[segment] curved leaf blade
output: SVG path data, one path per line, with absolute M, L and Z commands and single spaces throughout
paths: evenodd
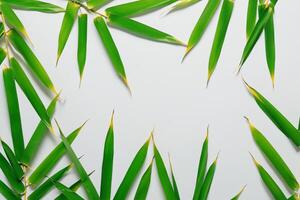
M 85 67 L 86 59 L 87 40 L 87 20 L 88 22 L 87 14 L 82 14 L 78 16 L 78 42 L 77 57 L 79 69 L 80 76 L 80 80 L 82 80 L 84 68 Z
M 64 185 L 58 182 L 54 182 L 55 187 L 68 199 L 71 200 L 85 200 L 73 191 Z
M 134 200 L 146 200 L 147 195 L 149 188 L 151 180 L 152 169 L 153 161 L 153 159 L 143 175 L 141 179 L 137 188 L 137 190 L 135 194 Z
M 169 14 L 176 11 L 186 8 L 190 6 L 199 2 L 201 0 L 179 0 L 178 3 L 177 2 L 174 6 L 170 7 L 172 8 L 166 13 Z
M 102 7 L 103 6 L 113 0 L 88 0 L 87 3 L 87 7 L 92 10 L 95 11 Z
M 254 29 L 256 23 L 257 15 L 258 4 L 258 0 L 248 0 L 247 16 L 246 27 L 246 33 L 247 39 L 249 38 L 251 34 Z
M 1 1 L 9 5 L 13 8 L 22 10 L 26 10 L 42 12 L 49 13 L 55 13 L 64 12 L 64 9 L 56 5 L 49 3 L 41 1 L 35 0 L 3 0 Z
M 21 198 L 15 194 L 15 192 L 10 189 L 4 182 L 0 180 L 0 192 L 3 196 L 4 197 L 7 199 L 12 200 L 21 200 Z
M 245 189 L 246 186 L 244 186 L 238 194 L 231 199 L 232 200 L 238 200 Z

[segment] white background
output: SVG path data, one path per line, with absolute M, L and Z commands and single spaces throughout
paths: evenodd
M 234 195 L 247 183 L 247 187 L 241 199 L 271 199 L 262 183 L 248 152 L 252 153 L 272 175 L 286 193 L 289 192 L 265 160 L 255 145 L 243 116 L 248 116 L 265 135 L 281 154 L 297 177 L 300 178 L 300 163 L 299 154 L 290 142 L 272 123 L 258 107 L 248 94 L 242 82 L 241 76 L 266 97 L 297 127 L 300 105 L 299 85 L 300 61 L 299 51 L 300 43 L 299 14 L 300 2 L 296 0 L 279 1 L 276 7 L 275 19 L 276 35 L 276 80 L 275 89 L 272 88 L 265 60 L 264 42 L 261 38 L 245 64 L 240 77 L 235 74 L 245 42 L 245 26 L 247 1 L 236 1 L 234 11 L 218 66 L 207 90 L 206 85 L 208 59 L 216 26 L 218 13 L 210 25 L 203 38 L 181 65 L 181 59 L 185 51 L 183 47 L 145 40 L 114 29 L 111 32 L 122 57 L 133 94 L 132 98 L 116 75 L 97 34 L 93 25 L 93 16 L 89 16 L 88 45 L 88 52 L 86 68 L 80 90 L 76 55 L 77 49 L 77 23 L 74 27 L 57 68 L 55 66 L 58 36 L 63 14 L 45 14 L 34 12 L 17 12 L 26 27 L 34 46 L 34 50 L 59 89 L 61 89 L 64 102 L 58 105 L 55 117 L 62 125 L 63 130 L 68 133 L 76 128 L 87 119 L 90 119 L 73 145 L 78 156 L 85 155 L 81 160 L 88 171 L 97 170 L 91 177 L 97 188 L 100 188 L 100 180 L 103 144 L 111 113 L 115 108 L 115 152 L 112 190 L 114 194 L 135 154 L 146 139 L 153 127 L 155 140 L 168 166 L 167 153 L 171 154 L 178 185 L 182 199 L 187 200 L 192 198 L 195 182 L 201 146 L 205 136 L 205 128 L 210 125 L 209 146 L 209 164 L 213 161 L 220 150 L 219 160 L 209 199 L 216 200 L 230 199 Z M 166 8 L 136 19 L 173 35 L 184 41 L 188 40 L 189 36 L 205 5 L 206 0 L 186 9 L 163 17 Z M 27 142 L 39 120 L 26 98 L 20 90 L 19 94 L 25 138 Z M 11 144 L 9 123 L 3 87 L 0 83 L 1 107 L 0 117 L 1 137 Z M 49 135 L 43 143 L 34 167 L 45 157 L 59 140 L 58 135 L 56 139 Z M 155 168 L 154 169 L 148 199 L 163 199 L 163 195 Z M 64 180 L 67 185 L 76 179 L 75 170 Z M 43 100 L 47 106 L 51 99 L 38 89 Z M 55 169 L 60 169 L 69 161 L 65 157 Z M 66 1 L 56 0 L 51 2 L 65 7 Z M 152 148 L 150 148 L 145 169 L 152 158 Z M 52 199 L 57 194 L 54 190 L 46 199 Z M 131 200 L 136 189 L 136 184 L 130 195 Z M 122 1 L 114 1 L 110 5 L 118 4 Z

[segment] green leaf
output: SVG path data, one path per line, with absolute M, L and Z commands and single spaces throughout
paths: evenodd
M 170 155 L 169 154 L 169 158 L 170 168 L 171 172 L 172 184 L 174 191 L 175 197 L 176 195 L 176 200 L 180 200 L 180 196 L 177 184 L 174 173 L 173 168 L 171 161 Z
M 137 190 L 135 194 L 134 200 L 146 200 L 147 195 L 149 188 L 151 180 L 152 169 L 153 161 L 154 160 L 152 160 L 149 166 L 146 170 L 141 179 L 137 188 Z
M 17 51 L 21 54 L 32 71 L 33 73 L 42 84 L 51 91 L 55 94 L 57 94 L 56 90 L 50 78 L 44 68 L 39 61 L 30 48 L 26 43 L 22 37 L 15 31 L 11 30 L 7 32 L 7 36 L 10 42 Z
M 0 66 L 2 64 L 7 55 L 6 56 L 6 51 L 2 48 L 0 48 Z M 0 37 L 1 37 L 1 36 L 0 35 Z
M 54 183 L 52 182 L 58 181 L 64 177 L 70 170 L 72 168 L 72 164 L 62 169 L 57 172 L 37 188 L 28 196 L 28 200 L 39 200 L 43 198 L 47 193 L 51 191 L 54 186 Z
M 24 26 L 18 17 L 15 13 L 11 8 L 10 6 L 4 3 L 2 3 L 1 6 L 1 11 L 4 17 L 6 24 L 13 28 L 25 37 L 28 38 L 30 38 L 29 37 L 26 30 Z
M 231 200 L 238 200 L 245 189 L 246 186 L 244 186 L 238 194 L 234 196 Z
M 111 187 L 112 181 L 113 167 L 114 147 L 114 138 L 113 119 L 113 115 L 112 115 L 110 124 L 106 137 L 104 147 L 103 156 L 101 176 L 101 178 L 100 199 L 110 199 L 111 195 Z
M 0 194 L 4 195 L 2 196 L 9 200 L 21 200 L 21 198 L 15 194 L 15 192 L 10 189 L 4 182 L 0 180 Z
M 120 55 L 107 26 L 105 22 L 101 16 L 94 18 L 94 24 L 96 28 L 104 46 L 111 61 L 113 65 L 116 72 L 123 82 L 128 89 L 129 89 L 128 82 L 126 76 L 125 70 Z
M 184 59 L 188 54 L 200 40 L 202 37 L 205 31 L 212 19 L 220 3 L 220 0 L 209 0 L 204 9 L 193 30 L 189 38 L 189 39 L 185 54 L 183 58 Z
M 215 34 L 213 43 L 210 55 L 208 69 L 208 79 L 207 83 L 208 83 L 215 69 L 220 56 L 223 45 L 228 27 L 231 18 L 234 5 L 234 1 L 232 0 L 224 0 L 223 3 L 219 17 L 217 28 Z
M 58 182 L 54 182 L 55 187 L 61 192 L 62 192 L 62 193 L 67 199 L 72 200 L 85 200 L 73 191 L 64 185 Z
M 23 177 L 24 173 L 17 159 L 17 158 L 11 148 L 2 140 L 1 139 L 1 143 L 6 156 L 8 159 L 8 160 L 18 179 L 19 180 L 21 180 Z
M 157 10 L 173 3 L 177 1 L 178 0 L 144 0 L 142 1 L 138 0 L 136 1 L 135 1 L 107 8 L 105 11 L 109 14 L 114 14 L 120 16 L 124 16 L 131 17 L 139 15 L 141 15 Z
M 285 116 L 278 111 L 274 106 L 257 91 L 245 82 L 248 91 L 255 100 L 257 104 L 261 109 L 277 127 L 297 146 L 300 146 L 300 134 L 298 130 L 287 120 Z
M 48 3 L 36 0 L 1 0 L 2 2 L 7 4 L 14 8 L 22 10 L 26 10 L 42 12 L 49 13 L 55 13 L 64 12 L 64 9 L 58 6 Z
M 78 11 L 80 7 L 79 4 L 77 4 L 71 1 L 68 1 L 67 7 L 65 12 L 61 27 L 59 35 L 58 44 L 57 59 L 56 64 L 57 64 L 65 46 L 68 39 L 73 26 L 75 21 L 77 17 Z
M 144 165 L 148 150 L 149 144 L 152 136 L 152 132 L 151 135 L 139 150 L 136 154 L 127 171 L 114 197 L 114 200 L 125 200 L 139 173 Z
M 4 25 L 1 21 L 0 24 L 0 38 L 2 38 L 4 34 L 5 29 L 4 31 Z
M 73 162 L 78 174 L 83 182 L 83 186 L 87 195 L 88 199 L 99 199 L 99 196 L 96 189 L 89 177 L 86 171 L 83 167 L 76 155 L 72 148 L 71 149 L 70 143 L 65 137 L 59 126 L 58 126 L 63 143 L 66 149 L 68 155 L 72 162 Z
M 298 189 L 299 187 L 298 181 L 296 179 L 294 175 L 289 168 L 285 162 L 276 150 L 272 145 L 259 130 L 257 130 L 251 122 L 247 119 L 252 135 L 256 144 L 265 156 L 270 162 L 289 187 L 290 189 L 294 191 Z
M 109 25 L 111 25 L 115 27 L 130 33 L 137 36 L 151 40 L 156 41 L 174 44 L 179 45 L 185 45 L 184 43 L 177 39 L 173 36 L 144 24 L 126 17 L 121 17 L 114 15 L 109 15 Z
M 194 189 L 193 200 L 198 200 L 200 195 L 200 191 L 205 177 L 207 165 L 208 153 L 208 128 L 207 130 L 206 137 L 202 145 L 201 155 L 200 158 L 198 166 L 198 170 L 197 175 L 195 187 Z
M 266 58 L 270 75 L 272 82 L 274 88 L 275 65 L 275 43 L 274 22 L 273 17 L 272 15 L 266 24 L 264 29 L 265 41 L 265 46 Z M 259 15 L 260 17 L 263 16 L 266 10 L 260 6 L 259 9 Z
M 113 0 L 88 0 L 87 3 L 88 8 L 94 11 L 98 10 L 100 8 L 111 1 Z
M 38 152 L 38 148 L 39 149 L 41 145 L 46 133 L 47 133 L 48 129 L 47 127 L 42 120 L 41 120 L 36 128 L 27 145 L 25 149 L 25 151 L 21 160 L 22 160 L 23 163 L 27 165 L 31 164 L 31 163 Z M 51 119 L 53 115 L 55 110 L 56 104 L 59 98 L 59 93 L 51 102 L 47 109 L 47 113 Z
M 78 44 L 77 57 L 79 69 L 80 76 L 80 80 L 82 80 L 83 73 L 86 61 L 86 57 L 87 39 L 87 20 L 88 22 L 87 14 L 80 14 L 78 18 Z
M 257 13 L 258 0 L 248 0 L 247 16 L 246 29 L 246 33 L 247 39 L 249 38 L 251 34 L 254 29 L 256 23 Z
M 202 185 L 201 188 L 199 198 L 199 200 L 207 200 L 210 190 L 211 186 L 214 176 L 216 168 L 217 161 L 217 157 L 214 162 L 211 165 L 208 170 Z
M 199 2 L 201 0 L 179 0 L 178 3 L 177 3 L 173 6 L 171 8 L 167 13 L 168 14 L 178 10 L 180 10 L 188 7 Z
M 51 152 L 40 164 L 37 168 L 33 171 L 28 180 L 31 185 L 34 186 L 40 183 L 54 167 L 65 153 L 66 153 L 66 149 L 63 143 L 62 142 L 58 144 Z M 71 133 L 67 138 L 68 141 L 71 145 L 75 139 L 78 135 L 84 125 L 84 124 L 78 128 Z
M 263 167 L 255 160 L 253 156 L 252 157 L 257 169 L 258 169 L 260 176 L 266 186 L 274 198 L 274 199 L 279 200 L 285 200 L 287 199 L 282 191 L 273 179 Z
M 168 200 L 172 200 L 176 199 L 176 196 L 173 189 L 172 184 L 169 178 L 168 173 L 162 158 L 155 144 L 154 145 L 154 154 L 157 170 L 158 175 L 160 180 L 161 185 L 163 189 L 165 197 Z
M 6 67 L 4 68 L 3 69 L 3 76 L 5 91 L 10 122 L 11 133 L 13 144 L 15 154 L 18 160 L 19 162 L 21 158 L 24 151 L 24 143 L 22 127 L 21 118 L 18 99 L 13 70 L 10 68 Z
M 240 59 L 239 69 L 238 69 L 240 72 L 241 68 L 249 56 L 259 38 L 261 34 L 269 20 L 273 15 L 274 11 L 274 5 L 271 3 L 267 5 L 265 9 L 266 9 L 263 16 L 259 17 L 258 21 L 255 26 L 248 39 L 243 51 L 241 61 Z M 264 5 L 259 5 L 262 6 L 266 6 Z
M 10 63 L 15 79 L 22 90 L 40 118 L 45 124 L 49 129 L 51 132 L 52 128 L 51 121 L 46 109 L 43 103 L 34 88 L 30 81 L 21 67 L 17 60 L 13 57 L 11 58 L 10 59 Z M 23 148 L 22 152 L 25 149 Z
M 0 152 L 0 167 L 4 175 L 7 179 L 9 183 L 13 189 L 15 191 L 20 194 L 21 194 L 25 191 L 25 187 L 21 181 L 22 180 L 19 180 L 13 169 L 3 155 Z

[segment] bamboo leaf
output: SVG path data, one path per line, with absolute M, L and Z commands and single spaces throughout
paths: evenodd
M 4 175 L 13 189 L 15 191 L 20 194 L 21 194 L 25 191 L 25 187 L 21 181 L 22 180 L 19 180 L 13 169 L 3 155 L 0 152 L 0 167 Z
M 21 67 L 17 60 L 13 57 L 11 58 L 10 59 L 10 63 L 15 79 L 22 90 L 40 118 L 45 124 L 49 129 L 51 131 L 52 131 L 52 127 L 50 118 L 44 105 L 41 100 L 30 81 Z M 23 148 L 22 152 L 25 149 Z
M 252 32 L 253 31 L 256 24 L 257 13 L 258 1 L 259 0 L 248 0 L 247 16 L 246 29 L 246 33 L 247 39 L 249 38 Z
M 249 56 L 259 38 L 261 34 L 269 20 L 273 15 L 274 11 L 274 5 L 271 3 L 267 5 L 259 5 L 262 6 L 266 6 L 265 10 L 266 9 L 263 16 L 259 17 L 258 21 L 255 26 L 248 39 L 243 51 L 241 60 L 240 61 L 239 67 L 238 71 L 239 70 L 240 72 L 241 68 Z
M 95 187 L 91 181 L 86 171 L 83 167 L 76 155 L 72 148 L 71 149 L 70 143 L 65 137 L 59 126 L 58 125 L 62 141 L 66 149 L 67 153 L 69 157 L 72 161 L 73 162 L 78 174 L 83 182 L 83 186 L 87 195 L 88 199 L 99 199 L 99 196 Z
M 264 30 L 265 42 L 265 46 L 266 58 L 270 75 L 272 82 L 274 88 L 274 84 L 275 66 L 275 43 L 275 39 L 274 22 L 273 17 L 272 15 L 266 24 Z M 260 17 L 264 15 L 265 11 L 260 5 L 259 10 L 259 15 Z
M 15 13 L 11 8 L 10 6 L 4 3 L 2 3 L 1 6 L 1 11 L 7 24 L 11 27 L 13 28 L 25 37 L 28 38 L 30 38 L 29 37 L 26 30 L 24 26 L 18 17 Z
M 128 82 L 126 76 L 125 70 L 120 55 L 107 26 L 105 22 L 102 17 L 99 16 L 94 19 L 94 23 L 100 37 L 104 46 L 111 61 L 113 65 L 116 72 L 123 82 L 128 89 L 129 89 Z
M 238 200 L 245 189 L 246 186 L 244 186 L 238 194 L 231 199 L 232 200 Z
M 141 0 L 137 0 L 135 1 L 107 8 L 105 11 L 109 14 L 114 14 L 120 16 L 124 16 L 131 17 L 139 15 L 141 15 L 157 10 L 173 3 L 177 1 L 178 0 L 147 0 L 139 1 Z
M 13 144 L 15 154 L 19 162 L 21 158 L 24 151 L 24 143 L 22 127 L 21 118 L 18 99 L 13 70 L 10 68 L 7 67 L 3 68 L 3 76 L 5 91 L 10 122 L 11 133 Z
M 297 146 L 300 146 L 300 135 L 298 130 L 287 120 L 285 116 L 278 111 L 272 104 L 257 91 L 245 82 L 248 91 L 255 100 L 257 104 L 261 109 L 277 127 Z
M 112 181 L 113 167 L 114 147 L 114 138 L 113 119 L 113 113 L 112 115 L 109 128 L 106 137 L 104 147 L 103 156 L 101 176 L 101 178 L 100 199 L 110 199 L 111 195 L 111 187 Z
M 208 128 L 207 130 L 206 137 L 202 145 L 201 153 L 199 162 L 198 166 L 198 170 L 197 175 L 195 187 L 194 189 L 193 200 L 198 200 L 200 195 L 200 191 L 202 187 L 203 182 L 204 182 L 206 171 L 207 166 L 208 152 Z
M 82 80 L 83 73 L 86 61 L 86 56 L 87 38 L 87 23 L 88 17 L 87 19 L 87 14 L 80 14 L 78 18 L 78 44 L 77 57 L 79 69 L 80 76 L 80 80 Z
M 67 7 L 65 12 L 61 27 L 59 35 L 58 44 L 57 59 L 56 64 L 57 64 L 65 46 L 68 39 L 73 26 L 77 16 L 80 6 L 77 4 L 71 1 L 68 1 Z
M 2 48 L 0 48 L 0 66 L 2 64 L 7 55 L 6 56 L 6 51 Z M 0 37 L 1 37 L 1 36 L 0 35 Z
M 64 9 L 58 6 L 48 3 L 36 0 L 1 0 L 2 2 L 7 4 L 14 8 L 22 10 L 26 10 L 42 12 L 49 13 L 55 13 L 64 12 Z
M 162 187 L 164 192 L 165 198 L 168 200 L 172 200 L 176 199 L 176 196 L 173 189 L 172 184 L 169 178 L 168 173 L 162 158 L 155 144 L 154 145 L 154 155 L 156 163 L 157 171 L 160 181 Z
M 270 162 L 289 187 L 293 191 L 298 189 L 299 188 L 299 184 L 294 175 L 289 168 L 285 162 L 276 150 L 272 145 L 259 130 L 255 128 L 253 124 L 247 119 L 252 135 L 256 144 L 262 152 Z
M 179 0 L 178 3 L 177 3 L 173 6 L 171 8 L 167 13 L 168 14 L 173 12 L 176 11 L 186 8 L 190 6 L 199 2 L 201 0 Z
M 46 134 L 48 129 L 47 127 L 42 120 L 41 120 L 36 128 L 27 145 L 25 149 L 25 151 L 21 160 L 22 160 L 23 163 L 27 165 L 31 164 L 36 154 L 37 154 L 45 135 Z M 51 102 L 48 107 L 47 109 L 47 113 L 51 119 L 53 115 L 55 110 L 56 104 L 59 98 L 59 93 Z
M 220 56 L 223 45 L 228 27 L 231 17 L 234 5 L 234 1 L 232 0 L 224 0 L 223 3 L 220 14 L 217 26 L 211 51 L 209 60 L 208 71 L 208 79 L 207 83 L 208 83 L 215 69 Z
M 2 140 L 1 141 L 2 147 L 9 162 L 16 175 L 19 181 L 20 180 L 23 178 L 24 173 L 17 159 L 17 158 L 11 148 Z
M 211 186 L 214 176 L 216 168 L 217 161 L 217 157 L 214 162 L 211 165 L 208 170 L 202 185 L 201 188 L 199 196 L 199 200 L 206 200 L 208 197 L 210 190 Z
M 68 198 L 66 199 L 73 200 L 85 200 L 73 191 L 64 185 L 58 182 L 54 182 L 55 187 L 66 197 Z
M 279 200 L 285 200 L 287 199 L 282 191 L 273 179 L 263 167 L 256 161 L 252 155 L 251 155 L 256 166 L 256 168 L 257 168 L 261 178 L 268 189 L 274 198 L 274 199 Z
M 21 198 L 15 194 L 15 192 L 10 189 L 4 182 L 0 180 L 0 194 L 4 195 L 2 196 L 9 200 L 21 200 Z
M 169 154 L 169 159 L 171 174 L 172 181 L 172 185 L 174 190 L 174 195 L 175 193 L 176 200 L 180 200 L 180 196 L 177 184 L 174 173 L 173 168 L 171 161 L 170 155 Z
M 39 200 L 43 198 L 47 193 L 51 191 L 51 190 L 54 186 L 54 183 L 52 182 L 58 181 L 64 177 L 70 170 L 72 168 L 72 164 L 62 169 L 57 172 L 37 188 L 28 196 L 28 200 Z
M 4 31 L 4 25 L 1 21 L 0 24 L 0 38 L 2 38 L 4 34 L 5 29 Z
M 113 0 L 88 0 L 87 3 L 88 8 L 95 11 L 97 10 L 106 4 L 112 1 Z
M 135 195 L 134 200 L 146 200 L 147 195 L 149 188 L 151 180 L 152 169 L 153 161 L 154 160 L 152 160 L 148 168 L 147 168 L 140 181 L 136 192 Z
M 33 187 L 40 183 L 54 167 L 65 153 L 66 153 L 66 149 L 63 143 L 62 142 L 58 144 L 49 154 L 40 164 L 31 174 L 28 180 L 29 182 Z M 67 138 L 68 141 L 71 145 L 75 139 L 78 135 L 84 125 L 85 124 L 82 125 L 71 133 L 70 134 Z
M 147 140 L 139 150 L 136 154 L 127 171 L 113 199 L 116 200 L 125 200 L 128 194 L 144 164 L 147 154 L 150 141 L 152 137 L 152 132 L 150 136 Z
M 151 40 L 156 41 L 168 43 L 178 45 L 185 45 L 184 43 L 177 39 L 173 36 L 144 24 L 126 17 L 121 17 L 114 15 L 109 15 L 109 25 L 120 29 L 130 33 L 137 36 Z
M 12 30 L 11 30 L 7 32 L 7 36 L 10 42 L 13 46 L 22 56 L 34 74 L 43 85 L 55 94 L 57 94 L 56 90 L 50 78 L 44 68 L 39 61 L 30 48 L 23 39 L 16 31 Z
M 183 58 L 184 59 L 188 54 L 200 40 L 202 37 L 205 31 L 212 19 L 220 3 L 220 0 L 209 0 L 204 9 L 193 30 L 190 36 L 186 50 L 185 54 Z

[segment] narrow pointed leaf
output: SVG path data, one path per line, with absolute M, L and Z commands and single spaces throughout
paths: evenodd
M 21 181 L 22 180 L 19 180 L 13 169 L 10 165 L 9 163 L 1 153 L 0 154 L 0 167 L 4 175 L 8 181 L 10 185 L 13 189 L 15 191 L 18 193 L 22 194 L 25 190 L 25 187 Z
M 156 41 L 174 44 L 179 45 L 185 45 L 181 41 L 177 39 L 173 36 L 144 24 L 126 17 L 121 17 L 114 15 L 109 15 L 109 24 L 115 27 L 130 33 L 137 36 L 151 40 Z
M 42 84 L 51 91 L 56 94 L 57 93 L 55 88 L 50 78 L 42 65 L 30 48 L 26 43 L 22 37 L 15 31 L 14 30 L 10 30 L 9 32 L 8 30 L 7 36 L 10 42 L 13 46 L 22 56 L 26 62 L 33 73 Z
M 2 3 L 1 6 L 1 11 L 4 17 L 6 24 L 13 28 L 25 37 L 29 38 L 26 30 L 24 26 L 18 17 L 15 13 L 11 8 L 10 6 L 4 3 Z
M 87 14 L 80 14 L 78 18 L 78 46 L 77 55 L 78 65 L 79 67 L 80 79 L 82 79 L 84 69 L 86 61 L 86 57 L 87 39 L 87 20 L 88 22 Z
M 231 200 L 238 200 L 243 192 L 246 186 L 244 186 L 238 194 L 234 196 Z
M 53 13 L 64 12 L 64 9 L 58 6 L 48 3 L 42 1 L 34 0 L 0 0 L 3 2 L 9 5 L 13 8 L 22 10 L 39 11 L 37 12 Z
M 157 170 L 158 175 L 160 180 L 161 185 L 163 189 L 165 197 L 168 200 L 172 200 L 176 199 L 176 196 L 173 189 L 172 184 L 168 175 L 168 173 L 162 158 L 155 144 L 154 147 L 154 154 Z
M 107 8 L 105 11 L 109 14 L 114 14 L 120 16 L 124 16 L 131 17 L 144 14 L 157 10 L 173 3 L 177 1 L 178 0 L 147 0 L 139 1 L 141 0 L 137 0 L 135 1 Z
M 208 82 L 215 69 L 221 53 L 226 34 L 231 17 L 234 5 L 234 0 L 224 0 L 223 3 L 220 14 L 217 26 L 211 51 L 209 60 L 208 73 Z
M 113 65 L 116 72 L 121 79 L 128 88 L 128 85 L 124 67 L 119 53 L 117 48 L 109 31 L 105 22 L 102 17 L 99 16 L 94 19 L 94 23 L 100 37 L 104 46 L 111 61 Z
M 258 1 L 259 0 L 248 0 L 247 16 L 246 29 L 246 33 L 247 39 L 249 38 L 255 26 L 257 17 Z
M 254 162 L 259 173 L 261 178 L 268 189 L 274 198 L 274 199 L 279 200 L 285 200 L 287 199 L 282 191 L 277 184 L 265 169 L 253 158 Z
M 216 168 L 217 160 L 217 158 L 211 165 L 208 170 L 202 185 L 201 188 L 199 198 L 199 200 L 207 200 L 213 180 Z
M 21 158 L 24 151 L 24 143 L 22 127 L 19 105 L 18 97 L 15 82 L 13 69 L 6 67 L 3 70 L 3 76 L 5 91 L 10 122 L 11 133 L 13 144 L 15 154 L 19 162 Z
M 177 184 L 174 173 L 173 168 L 170 157 L 169 155 L 169 160 L 171 172 L 172 184 L 174 192 L 176 199 L 176 200 L 180 200 L 180 196 Z
M 4 182 L 0 180 L 0 194 L 2 194 L 2 196 L 9 200 L 21 200 L 21 198 L 15 194 L 15 192 L 10 189 Z
M 58 144 L 40 164 L 37 168 L 33 171 L 28 180 L 29 182 L 33 187 L 41 182 L 48 174 L 54 167 L 65 153 L 66 153 L 66 149 L 63 143 L 62 142 Z M 67 138 L 68 141 L 71 145 L 75 139 L 78 135 L 83 126 L 82 124 L 82 126 L 73 131 Z
M 51 121 L 46 109 L 40 98 L 34 88 L 27 76 L 16 59 L 12 57 L 11 59 L 10 57 L 10 63 L 15 79 L 22 90 L 40 118 L 51 131 Z
M 212 19 L 220 3 L 220 0 L 209 0 L 204 9 L 193 30 L 190 36 L 186 50 L 186 52 L 184 56 L 186 56 L 200 40 L 202 37 L 205 31 Z
M 146 200 L 151 180 L 152 168 L 153 163 L 152 160 L 149 166 L 146 170 L 141 179 L 137 188 L 137 190 L 135 194 L 134 200 Z
M 178 3 L 177 3 L 173 6 L 171 8 L 168 12 L 167 14 L 171 13 L 172 12 L 186 8 L 190 6 L 199 2 L 201 0 L 179 0 Z
M 2 38 L 4 34 L 5 29 L 4 31 L 4 25 L 1 21 L 0 24 L 0 38 Z
M 79 5 L 71 1 L 68 1 L 67 7 L 65 13 L 62 23 L 59 35 L 58 44 L 57 59 L 57 63 L 62 53 L 68 39 L 73 26 L 75 21 L 77 17 L 78 11 L 80 7 Z
M 18 161 L 16 156 L 15 156 L 13 151 L 12 150 L 5 142 L 1 140 L 2 148 L 3 148 L 6 155 L 6 158 L 7 156 L 9 162 L 12 167 L 12 168 L 17 176 L 18 180 L 21 180 L 23 177 L 24 173 Z
M 300 146 L 300 134 L 298 130 L 287 120 L 285 116 L 278 111 L 272 104 L 257 91 L 249 85 L 246 82 L 246 86 L 248 91 L 255 100 L 257 104 L 261 109 L 277 127 L 297 146 Z
M 112 115 L 110 125 L 106 136 L 103 153 L 102 169 L 101 174 L 101 182 L 100 195 L 100 199 L 110 199 L 111 195 L 112 176 L 113 172 L 113 167 L 114 147 L 114 136 L 113 121 L 113 117 Z
M 248 120 L 249 126 L 253 137 L 256 144 L 262 152 L 270 162 L 289 187 L 290 189 L 294 191 L 298 189 L 299 187 L 298 180 L 297 182 L 296 178 L 287 165 L 283 159 L 272 145 L 259 130 L 255 128 L 253 124 Z
M 83 182 L 83 186 L 87 195 L 88 199 L 99 199 L 99 196 L 96 189 L 88 175 L 86 171 L 77 157 L 75 153 L 70 145 L 69 141 L 66 139 L 63 133 L 59 127 L 60 134 L 64 145 L 66 149 L 68 155 L 72 162 L 73 162 L 78 174 Z
M 88 0 L 87 3 L 88 8 L 95 11 L 97 10 L 106 4 L 112 1 L 113 0 Z
M 208 131 L 207 129 L 207 134 L 205 139 L 202 145 L 201 153 L 199 162 L 198 166 L 198 170 L 197 175 L 195 187 L 194 189 L 193 200 L 198 200 L 200 195 L 200 191 L 205 178 L 206 170 L 207 166 L 208 152 Z
M 62 192 L 62 193 L 67 199 L 72 200 L 85 200 L 73 191 L 64 185 L 58 182 L 54 182 L 55 187 L 61 192 Z
M 255 45 L 261 35 L 261 34 L 269 20 L 273 15 L 274 11 L 274 6 L 271 2 L 265 9 L 266 9 L 264 13 L 261 17 L 259 17 L 258 21 L 255 26 L 248 39 L 243 51 L 241 61 L 240 59 L 239 70 L 240 70 L 242 66 L 245 62 L 249 56 Z M 259 5 L 262 6 L 266 6 L 264 5 Z
M 2 48 L 0 48 L 0 66 L 2 64 L 7 55 L 6 56 L 6 51 Z M 0 37 L 1 37 L 1 36 L 0 35 Z
M 48 128 L 42 120 L 38 123 L 38 124 L 25 149 L 25 151 L 21 160 L 22 160 L 23 163 L 27 165 L 31 164 L 31 163 L 38 152 L 38 150 L 40 147 L 44 138 L 46 133 L 48 132 Z M 56 104 L 59 98 L 59 95 L 57 95 L 51 102 L 47 109 L 47 112 L 50 118 L 53 116 L 55 110 Z
M 57 172 L 52 176 L 50 177 L 42 184 L 31 193 L 29 197 L 28 195 L 28 200 L 38 200 L 42 199 L 45 195 L 53 189 L 54 185 L 54 183 L 52 182 L 58 181 L 64 177 L 67 173 L 68 172 L 69 172 L 72 167 L 72 165 L 68 165 L 68 166 L 62 169 Z
M 150 137 L 143 145 L 136 154 L 127 171 L 114 197 L 114 200 L 125 200 L 136 179 L 144 164 L 146 159 L 147 154 L 151 136 Z

